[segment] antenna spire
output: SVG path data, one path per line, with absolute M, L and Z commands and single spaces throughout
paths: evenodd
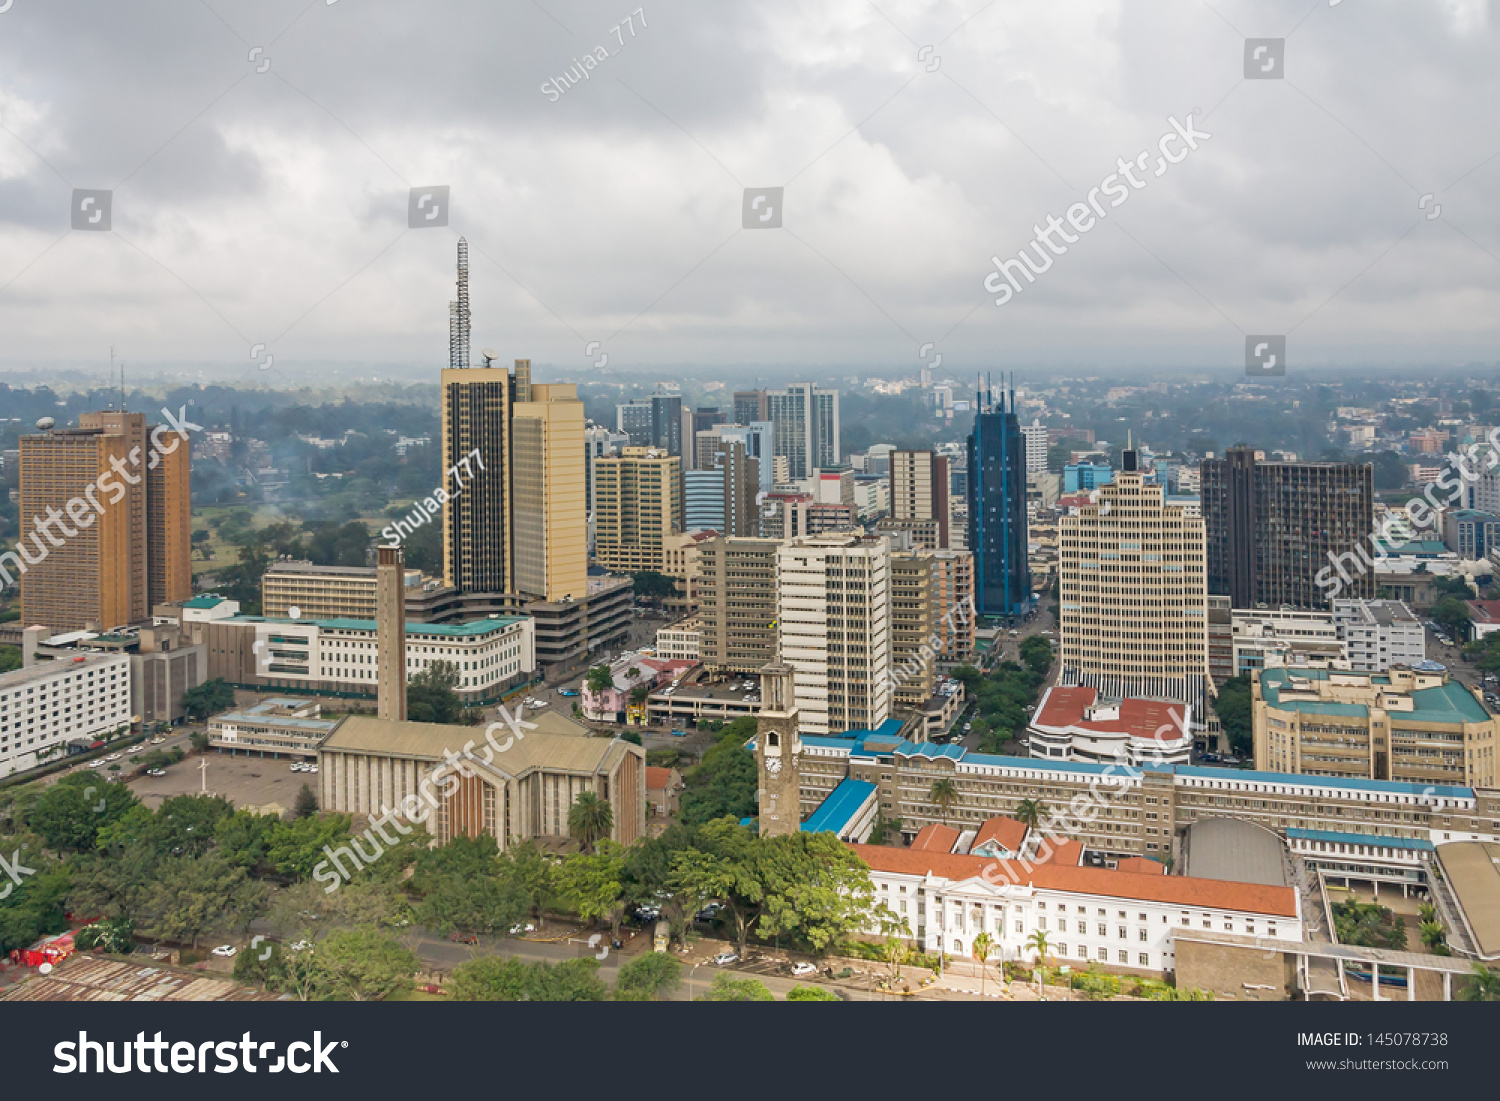
M 471 321 L 468 282 L 468 247 L 466 239 L 461 237 L 458 242 L 457 261 L 457 301 L 450 303 L 450 368 L 470 368 L 470 337 Z

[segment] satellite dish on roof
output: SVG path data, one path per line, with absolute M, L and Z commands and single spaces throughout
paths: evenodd
M 490 348 L 486 348 L 481 351 L 482 356 L 486 362 L 486 366 L 500 358 L 497 352 Z
M 49 416 L 45 416 L 36 421 L 36 429 L 43 431 L 48 431 L 54 428 L 56 423 L 55 419 Z

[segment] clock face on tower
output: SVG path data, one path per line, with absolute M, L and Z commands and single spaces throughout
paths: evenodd
M 765 767 L 768 773 L 774 775 L 779 773 L 781 766 L 781 761 L 779 757 L 767 757 L 765 760 Z

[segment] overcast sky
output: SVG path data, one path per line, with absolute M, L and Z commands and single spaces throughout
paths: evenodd
M 134 364 L 206 363 L 250 371 L 254 343 L 288 381 L 329 362 L 444 366 L 456 239 L 470 240 L 474 344 L 574 375 L 679 364 L 684 370 L 756 363 L 900 373 L 930 341 L 946 369 L 1061 369 L 1080 365 L 1203 364 L 1242 374 L 1246 335 L 1287 334 L 1290 366 L 1500 361 L 1500 47 L 1495 6 L 1482 0 L 1152 0 L 1148 2 L 841 0 L 733 3 L 649 0 L 637 15 L 627 0 L 0 0 L 0 206 L 0 366 L 107 364 L 110 345 Z M 1093 226 L 1002 307 L 985 288 L 994 256 L 1012 257 L 1127 160 L 1149 149 L 1140 188 Z M 742 229 L 745 188 L 785 187 L 782 228 Z M 409 190 L 450 186 L 449 226 L 408 229 Z M 1244 80 L 1246 37 L 1284 40 L 1283 79 Z M 112 191 L 109 232 L 70 229 L 75 188 Z M 1189 115 L 1207 138 L 1156 177 L 1158 141 Z M 598 50 L 607 55 L 574 87 L 559 79 Z

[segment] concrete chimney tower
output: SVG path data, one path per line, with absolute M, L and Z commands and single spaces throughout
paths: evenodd
M 402 547 L 381 545 L 378 550 L 377 588 L 378 718 L 403 721 L 407 718 L 406 684 L 405 587 L 404 553 Z

